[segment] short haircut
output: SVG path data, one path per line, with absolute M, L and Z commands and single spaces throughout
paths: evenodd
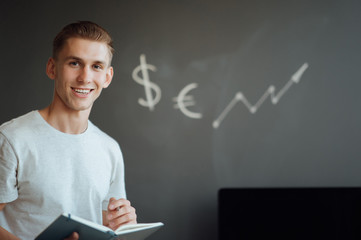
M 109 33 L 105 29 L 94 23 L 89 21 L 78 21 L 78 22 L 67 25 L 58 33 L 53 42 L 53 59 L 57 59 L 59 53 L 63 48 L 66 41 L 71 38 L 79 38 L 106 43 L 109 51 L 110 62 L 109 63 L 110 65 L 113 56 L 114 50 L 113 45 L 113 41 Z

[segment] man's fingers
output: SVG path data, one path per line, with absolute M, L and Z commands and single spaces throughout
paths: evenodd
M 125 199 L 120 199 L 110 198 L 108 207 L 107 218 L 109 226 L 113 229 L 113 230 L 117 228 L 121 225 L 132 223 L 137 223 L 136 218 L 137 220 L 136 212 L 135 208 L 131 206 L 131 204 L 129 200 Z
M 109 206 L 108 208 L 110 211 L 119 210 L 124 206 L 131 206 L 131 205 L 130 201 L 129 201 L 125 199 L 120 199 L 116 200 L 115 198 L 110 198 L 109 202 Z
M 116 207 L 117 209 L 116 205 L 116 201 L 118 201 L 116 199 L 112 197 L 113 198 L 110 198 L 108 206 L 108 210 L 113 211 Z
M 111 221 L 109 223 L 112 228 L 118 228 L 120 225 L 137 223 L 136 220 L 136 214 L 129 213 L 124 215 L 123 215 L 119 217 L 115 218 Z
M 119 217 L 123 215 L 135 213 L 135 208 L 134 208 L 130 206 L 124 205 L 126 206 L 122 205 L 124 206 L 119 207 L 119 209 L 111 212 L 108 215 L 108 219 L 111 220 L 111 219 Z
M 79 234 L 76 232 L 74 232 L 67 238 L 63 240 L 78 240 L 79 238 Z

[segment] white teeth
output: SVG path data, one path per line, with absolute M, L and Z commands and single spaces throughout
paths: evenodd
M 84 94 L 88 94 L 90 91 L 91 90 L 79 89 L 74 89 L 74 91 L 76 91 L 78 93 Z

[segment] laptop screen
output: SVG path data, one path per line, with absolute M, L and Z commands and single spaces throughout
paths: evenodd
M 264 239 L 295 240 L 328 239 L 326 240 L 339 239 L 350 240 L 357 239 L 361 239 L 361 188 L 230 188 L 228 189 L 220 189 L 218 197 L 218 218 L 219 216 L 218 227 L 219 240 L 259 240 Z

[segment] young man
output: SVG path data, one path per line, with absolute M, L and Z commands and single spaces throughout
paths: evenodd
M 99 96 L 103 88 L 107 88 L 111 82 L 113 75 L 113 69 L 111 65 L 113 50 L 111 37 L 102 27 L 90 22 L 78 22 L 66 26 L 56 37 L 53 44 L 53 56 L 47 61 L 46 72 L 49 78 L 54 80 L 54 96 L 50 105 L 44 109 L 31 112 L 4 124 L 0 128 L 0 239 L 33 239 L 60 214 L 64 212 L 73 214 L 115 229 L 121 225 L 136 222 L 135 210 L 126 198 L 124 182 L 124 170 L 122 154 L 118 145 L 115 141 L 100 130 L 88 120 L 94 102 Z M 79 235 L 74 233 L 67 239 L 78 239 Z

